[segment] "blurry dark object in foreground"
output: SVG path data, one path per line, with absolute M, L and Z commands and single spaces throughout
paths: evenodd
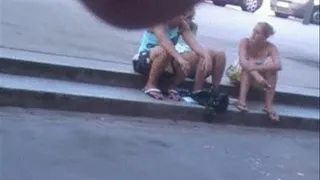
M 101 19 L 105 22 L 111 24 L 120 28 L 129 29 L 136 29 L 145 28 L 158 23 L 166 21 L 182 13 L 202 0 L 78 0 L 88 9 L 95 15 Z

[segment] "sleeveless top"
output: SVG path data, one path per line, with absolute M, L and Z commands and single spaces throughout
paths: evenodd
M 139 53 L 147 51 L 147 52 L 151 50 L 151 48 L 152 48 L 159 45 L 159 41 L 153 32 L 149 30 L 148 30 L 143 34 L 142 39 L 140 43 L 139 52 Z M 171 40 L 171 42 L 175 45 L 176 45 L 180 36 L 180 31 L 179 27 L 177 27 L 173 29 L 170 29 L 167 25 L 166 30 L 167 37 Z
M 183 38 L 180 37 L 178 41 L 178 42 L 175 47 L 178 53 L 182 53 L 186 52 L 191 51 L 191 49 L 183 39 Z M 193 38 L 195 38 L 197 33 L 197 23 L 196 25 L 193 21 L 192 24 L 188 26 L 190 26 L 190 29 L 193 35 Z

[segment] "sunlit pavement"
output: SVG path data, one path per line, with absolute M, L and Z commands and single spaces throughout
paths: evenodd
M 5 47 L 50 53 L 64 55 L 97 59 L 104 61 L 116 61 L 130 65 L 131 56 L 136 53 L 137 48 L 142 31 L 135 31 L 129 32 L 113 28 L 102 23 L 80 6 L 76 1 L 70 0 L 48 0 L 44 1 L 36 0 L 2 0 L 1 32 L 2 36 L 0 44 Z M 291 86 L 301 86 L 309 88 L 319 88 L 319 44 L 319 26 L 312 25 L 306 26 L 302 25 L 299 21 L 283 19 L 270 16 L 262 15 L 258 12 L 254 14 L 241 11 L 229 7 L 221 8 L 208 3 L 204 3 L 197 7 L 197 12 L 196 21 L 199 26 L 199 33 L 198 38 L 201 44 L 207 47 L 217 49 L 222 49 L 226 51 L 229 65 L 237 58 L 237 51 L 238 41 L 242 38 L 250 35 L 253 26 L 259 21 L 266 21 L 271 23 L 275 27 L 276 35 L 270 39 L 273 42 L 279 47 L 284 67 L 279 78 L 279 83 Z M 308 81 L 311 79 L 316 79 L 313 81 Z

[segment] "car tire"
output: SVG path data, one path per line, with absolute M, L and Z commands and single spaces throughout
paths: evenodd
M 212 2 L 214 5 L 223 7 L 226 6 L 226 3 L 222 1 L 216 0 L 212 0 Z
M 275 16 L 281 18 L 286 18 L 284 19 L 288 18 L 288 15 L 276 12 L 275 11 Z
M 320 22 L 319 18 L 320 20 L 319 6 L 317 7 L 315 7 L 312 13 L 311 20 L 312 23 L 315 24 L 319 25 L 320 24 L 319 20 Z
M 263 0 L 243 0 L 241 6 L 242 10 L 248 12 L 254 13 L 256 11 L 262 6 Z

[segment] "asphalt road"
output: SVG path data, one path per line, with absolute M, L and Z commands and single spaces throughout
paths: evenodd
M 1 35 L 0 46 L 10 48 L 22 49 L 64 55 L 88 58 L 99 60 L 115 61 L 126 64 L 131 64 L 130 60 L 132 56 L 136 51 L 142 31 L 128 31 L 116 29 L 100 22 L 88 12 L 75 0 L 0 0 L 1 18 L 1 24 L 0 31 Z M 304 26 L 300 22 L 255 14 L 248 13 L 236 10 L 233 8 L 222 8 L 206 3 L 197 7 L 197 12 L 196 21 L 199 26 L 199 34 L 198 39 L 204 46 L 216 49 L 222 49 L 226 51 L 229 65 L 237 58 L 237 46 L 239 39 L 249 35 L 256 22 L 265 20 L 273 24 L 277 32 L 270 40 L 279 46 L 284 67 L 279 79 L 280 83 L 290 86 L 301 86 L 309 88 L 319 88 L 319 26 L 312 25 Z M 318 79 L 311 82 L 310 79 Z
M 120 117 L 97 114 L 78 113 L 10 108 L 0 108 L 0 180 L 127 180 L 247 180 L 319 180 L 319 134 L 315 133 L 283 130 L 241 128 L 230 126 L 216 126 L 202 123 L 180 122 L 176 123 L 168 120 L 158 120 Z

